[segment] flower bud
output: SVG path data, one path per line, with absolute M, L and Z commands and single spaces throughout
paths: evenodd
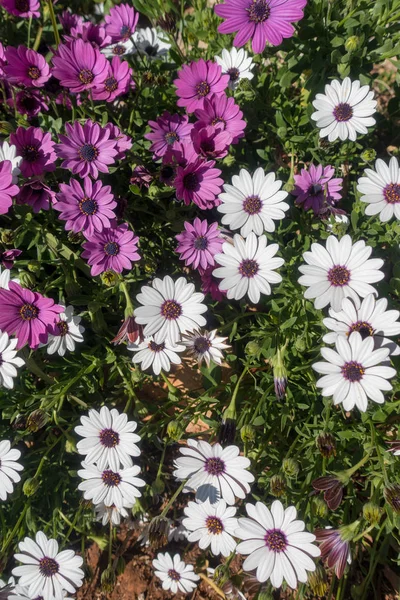
M 220 444 L 225 445 L 229 445 L 234 444 L 236 432 L 236 419 L 230 418 L 223 418 L 223 419 L 220 425 L 219 432 L 218 440 Z
M 76 447 L 75 442 L 71 439 L 67 439 L 65 443 L 65 451 L 68 453 L 73 453 L 76 451 Z
M 363 161 L 368 163 L 373 162 L 376 158 L 377 154 L 375 150 L 373 149 L 366 149 L 361 153 L 361 157 Z
M 40 265 L 39 261 L 35 260 L 30 260 L 28 263 L 27 267 L 29 272 L 34 273 L 39 273 L 41 268 Z
M 317 437 L 316 441 L 318 449 L 323 457 L 328 458 L 336 455 L 336 444 L 335 439 L 333 435 L 329 433 L 322 433 Z
M 40 486 L 40 481 L 38 478 L 34 477 L 35 478 L 30 478 L 25 481 L 23 485 L 23 493 L 28 497 L 30 497 L 34 495 L 39 488 Z
M 101 586 L 104 593 L 111 594 L 115 587 L 116 579 L 115 573 L 112 567 L 110 566 L 105 569 L 101 575 Z
M 165 485 L 163 481 L 160 477 L 158 477 L 152 482 L 151 487 L 152 490 L 154 495 L 157 495 L 162 494 L 165 488 Z
M 18 415 L 14 421 L 12 423 L 12 428 L 15 430 L 25 430 L 27 426 L 27 419 L 26 415 Z
M 345 43 L 345 48 L 348 52 L 352 52 L 357 50 L 359 48 L 360 42 L 361 41 L 359 37 L 354 35 L 348 38 Z
M 270 494 L 278 498 L 284 496 L 286 492 L 286 483 L 284 479 L 281 475 L 273 475 L 270 479 Z
M 14 132 L 14 128 L 12 124 L 8 121 L 0 121 L 0 133 L 6 136 Z
M 250 356 L 257 356 L 260 350 L 260 348 L 259 344 L 255 341 L 251 341 L 247 343 L 245 350 L 246 354 Z
M 277 349 L 275 356 L 272 359 L 273 370 L 274 382 L 275 393 L 277 400 L 281 401 L 285 398 L 286 394 L 286 389 L 288 380 L 287 377 L 287 372 L 284 363 L 284 358 L 285 346 Z
M 67 235 L 67 238 L 70 243 L 77 245 L 77 244 L 81 244 L 84 240 L 85 239 L 80 231 L 76 233 L 72 231 L 69 231 Z
M 256 431 L 254 427 L 249 424 L 245 424 L 247 425 L 243 425 L 240 431 L 240 435 L 243 442 L 254 442 L 255 440 L 256 435 Z
M 328 583 L 326 574 L 324 570 L 321 566 L 317 565 L 315 571 L 308 574 L 308 584 L 311 590 L 314 595 L 320 598 L 325 596 L 328 590 Z
M 302 353 L 305 352 L 307 346 L 306 343 L 304 336 L 301 336 L 297 337 L 294 343 L 294 345 L 297 351 Z
M 172 33 L 174 33 L 176 29 L 176 20 L 175 16 L 171 11 L 170 13 L 166 13 L 161 17 L 157 20 L 157 24 L 165 31 Z
M 36 282 L 36 280 L 35 276 L 31 273 L 29 273 L 24 271 L 19 273 L 19 278 L 21 286 L 30 289 L 34 287 Z
M 15 235 L 13 231 L 4 229 L 1 233 L 1 242 L 6 245 L 11 245 L 14 243 Z
M 27 429 L 32 432 L 36 432 L 40 429 L 44 427 L 48 420 L 47 414 L 39 409 L 34 411 L 29 415 L 27 419 L 26 424 Z
M 167 430 L 167 434 L 169 438 L 173 441 L 178 442 L 181 438 L 183 434 L 184 430 L 184 427 L 178 422 L 180 421 L 171 421 L 168 423 Z
M 108 271 L 103 272 L 100 276 L 102 283 L 108 287 L 112 287 L 117 284 L 120 279 L 120 276 L 115 272 L 111 270 L 106 270 Z
M 314 496 L 312 500 L 312 507 L 316 516 L 320 518 L 326 518 L 328 514 L 328 508 L 326 504 L 323 500 L 323 499 L 317 496 Z
M 378 524 L 381 518 L 382 511 L 380 507 L 373 502 L 367 502 L 363 507 L 363 514 L 364 518 L 368 523 L 373 524 Z
M 283 461 L 282 465 L 282 469 L 285 475 L 289 478 L 295 478 L 299 472 L 299 463 L 295 460 L 291 458 L 285 458 Z
M 148 532 L 148 537 L 150 544 L 156 548 L 160 547 L 167 544 L 168 539 L 168 535 L 170 528 L 170 521 L 165 517 L 161 516 L 157 516 L 150 521 Z
M 400 484 L 394 484 L 384 487 L 384 496 L 386 501 L 392 508 L 396 513 L 400 513 Z

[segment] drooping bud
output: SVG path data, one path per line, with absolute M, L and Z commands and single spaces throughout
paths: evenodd
M 384 487 L 384 496 L 386 501 L 392 508 L 396 513 L 400 513 L 400 484 L 394 484 Z
M 25 481 L 23 485 L 23 493 L 28 497 L 30 497 L 34 495 L 39 488 L 40 486 L 40 481 L 38 478 L 34 477 L 35 478 L 30 478 Z
M 317 446 L 322 456 L 329 458 L 336 455 L 336 444 L 335 439 L 333 435 L 329 433 L 321 433 L 316 440 Z
M 343 483 L 338 479 L 334 476 L 322 476 L 312 481 L 312 485 L 315 490 L 322 491 L 324 492 L 324 499 L 328 506 L 332 510 L 336 510 L 340 504 L 342 500 L 343 496 Z
M 126 565 L 126 561 L 125 560 L 121 555 L 118 559 L 116 569 L 116 573 L 117 575 L 121 575 L 124 573 Z
M 255 442 L 256 432 L 255 428 L 251 425 L 247 424 L 243 426 L 242 427 L 240 431 L 240 435 L 243 442 Z
M 308 584 L 313 594 L 318 597 L 321 598 L 325 596 L 328 589 L 328 583 L 326 573 L 321 566 L 317 565 L 316 570 L 308 574 Z
M 164 15 L 157 20 L 157 25 L 158 24 L 160 28 L 167 32 L 171 33 L 175 32 L 176 28 L 176 19 L 174 14 L 172 13 L 165 13 Z
M 277 474 L 272 476 L 269 481 L 270 483 L 270 494 L 278 498 L 284 496 L 286 492 L 286 484 L 285 480 L 281 475 Z
M 28 271 L 30 271 L 32 273 L 39 273 L 41 268 L 39 261 L 35 260 L 30 260 L 27 265 Z
M 373 502 L 367 502 L 363 507 L 363 514 L 364 518 L 368 523 L 373 524 L 378 524 L 381 518 L 382 512 L 381 508 Z
M 48 416 L 43 410 L 37 409 L 30 414 L 27 419 L 26 424 L 27 429 L 32 432 L 36 432 L 40 429 L 44 427 L 48 421 Z
M 275 355 L 272 359 L 274 382 L 275 393 L 277 400 L 281 401 L 285 398 L 288 379 L 287 378 L 287 371 L 284 364 L 284 355 L 286 347 L 287 341 L 285 345 L 279 348 L 278 347 Z
M 299 472 L 299 463 L 295 460 L 291 458 L 285 458 L 282 463 L 282 469 L 285 475 L 289 478 L 295 478 Z
M 177 442 L 180 440 L 183 434 L 184 430 L 184 428 L 179 421 L 170 421 L 167 426 L 167 434 L 172 441 Z
M 161 516 L 157 516 L 152 519 L 149 525 L 148 532 L 148 537 L 150 544 L 156 548 L 166 545 L 168 539 L 168 535 L 170 528 L 170 520 L 165 517 Z
M 116 336 L 111 342 L 116 345 L 125 342 L 132 344 L 136 343 L 140 343 L 143 339 L 143 330 L 142 326 L 137 324 L 133 316 L 127 316 L 123 322 Z
M 67 235 L 67 238 L 69 242 L 76 245 L 81 244 L 84 240 L 85 239 L 82 234 L 81 232 L 77 232 L 69 231 Z
M 115 587 L 116 580 L 116 576 L 112 566 L 110 566 L 105 569 L 101 575 L 101 585 L 103 592 L 108 593 L 106 594 L 111 594 Z

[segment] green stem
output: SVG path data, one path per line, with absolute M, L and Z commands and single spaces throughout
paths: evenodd
M 168 379 L 165 373 L 161 370 L 161 374 L 160 372 L 162 378 L 166 384 L 168 388 L 168 391 L 176 395 L 178 392 L 179 394 L 179 389 L 174 386 Z
M 31 34 L 32 18 L 32 14 L 29 18 L 28 25 L 28 36 L 27 47 L 30 48 Z
M 27 502 L 25 505 L 23 510 L 16 524 L 5 542 L 1 550 L 1 554 L 4 555 L 6 550 L 9 546 L 14 538 L 25 516 L 29 506 L 31 504 Z
M 43 31 L 43 25 L 39 26 L 33 46 L 33 50 L 37 51 L 40 45 L 42 35 Z
M 60 43 L 60 37 L 57 25 L 57 23 L 54 10 L 53 1 L 54 0 L 48 0 L 48 6 L 50 17 L 52 24 L 54 35 L 56 46 L 57 49 Z
M 162 453 L 162 455 L 158 469 L 156 478 L 157 480 L 160 476 L 162 471 L 162 469 L 164 462 L 167 445 L 168 444 L 165 444 Z
M 384 459 L 381 452 L 379 445 L 376 440 L 376 431 L 372 419 L 370 421 L 371 438 L 371 442 L 376 452 L 378 460 L 379 461 L 384 480 L 385 486 L 389 485 L 389 480 L 387 474 L 386 468 L 384 463 Z
M 111 569 L 112 563 L 112 552 L 113 532 L 113 525 L 111 517 L 111 515 L 110 514 L 110 519 L 109 524 L 110 522 L 109 535 L 109 544 L 108 551 L 109 553 L 108 568 Z
M 349 478 L 363 465 L 367 462 L 370 457 L 370 454 L 372 453 L 369 452 L 355 465 L 347 470 L 345 472 Z
M 356 542 L 364 536 L 368 534 L 373 528 L 374 530 L 375 524 L 371 524 L 367 529 L 356 536 L 353 540 L 354 544 Z
M 130 296 L 128 288 L 125 281 L 120 282 L 120 288 L 123 292 L 125 296 L 126 304 L 125 315 L 125 319 L 131 316 L 133 316 L 134 309 Z
M 181 484 L 172 497 L 166 506 L 163 510 L 160 516 L 160 518 L 161 518 L 165 517 L 168 512 L 169 509 L 183 489 L 186 483 L 186 480 L 181 483 Z
M 240 385 L 245 375 L 248 370 L 248 366 L 245 366 L 241 374 L 236 383 L 229 406 L 227 408 L 224 412 L 224 417 L 229 418 L 236 419 L 236 399 L 239 391 Z

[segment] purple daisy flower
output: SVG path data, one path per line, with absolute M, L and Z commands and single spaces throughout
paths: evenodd
M 22 254 L 22 251 L 17 249 L 11 249 L 4 251 L 0 256 L 0 260 L 3 265 L 6 269 L 12 269 L 14 262 L 15 259 Z
M 187 116 L 183 116 L 176 114 L 171 115 L 167 110 L 155 121 L 149 121 L 148 125 L 154 130 L 143 137 L 153 142 L 149 150 L 154 153 L 154 157 L 160 157 L 164 156 L 169 148 L 175 149 L 179 149 L 179 143 L 190 139 L 190 133 L 193 127 Z
M 115 56 L 109 64 L 108 69 L 108 74 L 105 80 L 99 86 L 94 88 L 92 92 L 94 100 L 105 100 L 108 102 L 114 101 L 117 97 L 128 93 L 130 89 L 130 85 L 132 78 L 132 70 L 126 61 L 122 61 L 119 57 Z
M 342 178 L 333 178 L 334 172 L 334 168 L 328 164 L 325 168 L 321 165 L 315 166 L 311 164 L 308 170 L 302 169 L 300 174 L 294 176 L 295 184 L 292 194 L 297 197 L 295 202 L 306 210 L 312 209 L 314 213 L 318 215 L 327 204 L 332 205 L 336 202 L 341 199 Z
M 219 285 L 220 280 L 216 279 L 213 275 L 214 267 L 210 267 L 203 272 L 200 271 L 200 275 L 202 283 L 201 288 L 202 292 L 210 294 L 213 300 L 218 301 L 223 301 L 228 293 L 224 290 L 220 290 Z
M 185 261 L 185 265 L 204 272 L 209 267 L 215 266 L 214 255 L 220 253 L 224 242 L 218 229 L 218 221 L 209 225 L 206 219 L 202 221 L 196 217 L 192 224 L 186 221 L 184 224 L 185 231 L 175 236 L 179 243 L 176 250 L 180 255 L 180 259 Z
M 66 43 L 71 42 L 76 39 L 81 39 L 86 42 L 99 49 L 107 46 L 111 44 L 111 37 L 107 34 L 104 26 L 95 24 L 90 21 L 86 22 L 83 21 L 72 27 L 69 35 L 62 36 Z
M 34 179 L 25 183 L 21 188 L 16 200 L 17 204 L 21 205 L 26 204 L 32 206 L 34 213 L 38 213 L 41 209 L 45 210 L 49 210 L 51 205 L 55 202 L 56 194 L 44 182 L 38 179 Z
M 8 47 L 5 52 L 5 56 L 8 63 L 4 69 L 8 82 L 15 85 L 40 88 L 50 79 L 50 70 L 49 66 L 42 55 L 33 50 L 20 45 L 18 48 Z
M 343 575 L 347 562 L 351 563 L 350 547 L 349 542 L 345 540 L 342 532 L 340 528 L 337 530 L 328 528 L 326 529 L 316 529 L 315 531 L 316 541 L 320 543 L 321 558 L 327 561 L 327 565 L 331 568 L 334 567 L 336 576 L 340 579 Z
M 0 5 L 9 13 L 16 16 L 24 18 L 37 17 L 41 16 L 39 11 L 40 5 L 39 0 L 0 0 Z
M 58 135 L 61 143 L 56 145 L 56 152 L 59 157 L 65 159 L 62 164 L 62 168 L 71 170 L 73 174 L 78 175 L 83 178 L 89 175 L 97 180 L 99 172 L 105 173 L 109 172 L 108 165 L 113 164 L 118 152 L 115 139 L 111 139 L 110 130 L 88 120 L 83 127 L 78 121 L 72 125 L 68 123 L 66 125 L 66 135 Z
M 71 12 L 70 9 L 66 9 L 58 17 L 60 23 L 63 28 L 65 34 L 69 34 L 72 28 L 76 28 L 84 22 L 82 17 Z
M 115 125 L 111 123 L 106 123 L 105 127 L 110 133 L 110 138 L 108 139 L 115 141 L 116 145 L 117 154 L 114 160 L 122 160 L 126 158 L 126 153 L 132 146 L 132 142 L 130 137 L 125 134 Z
M 222 172 L 218 169 L 214 168 L 215 161 L 204 161 L 199 158 L 195 162 L 189 163 L 184 167 L 178 166 L 174 184 L 176 188 L 176 196 L 178 200 L 183 200 L 185 205 L 189 205 L 192 201 L 203 210 L 210 209 L 222 203 L 217 197 L 221 192 L 223 180 L 220 176 Z
M 20 166 L 21 172 L 23 177 L 28 177 L 41 175 L 45 172 L 50 172 L 55 170 L 55 165 L 57 158 L 55 151 L 55 145 L 51 138 L 51 134 L 44 132 L 41 128 L 33 127 L 26 128 L 18 127 L 15 133 L 10 134 L 10 142 L 17 147 L 17 154 L 23 158 Z
M 18 112 L 22 115 L 25 114 L 28 116 L 28 119 L 37 116 L 41 112 L 48 111 L 49 108 L 45 101 L 40 91 L 36 90 L 21 90 L 16 94 L 15 99 L 16 104 Z M 12 98 L 8 103 L 14 108 L 14 102 Z
M 12 197 L 17 195 L 19 191 L 18 186 L 13 184 L 13 176 L 12 172 L 13 168 L 11 161 L 7 160 L 0 162 L 0 214 L 6 214 L 12 205 Z
M 177 88 L 176 93 L 179 98 L 177 105 L 185 108 L 189 114 L 197 109 L 203 108 L 205 99 L 209 98 L 213 94 L 219 95 L 223 94 L 229 82 L 229 74 L 222 75 L 222 69 L 219 65 L 209 60 L 200 59 L 196 62 L 193 62 L 189 65 L 184 65 L 178 72 L 178 77 L 173 83 Z
M 150 171 L 143 165 L 138 165 L 133 169 L 129 184 L 136 185 L 140 188 L 144 187 L 148 189 L 153 180 L 153 177 Z
M 232 139 L 231 135 L 228 131 L 210 126 L 199 128 L 193 128 L 191 135 L 194 149 L 198 155 L 209 159 L 218 158 L 222 158 L 226 156 Z
M 252 49 L 254 53 L 262 53 L 267 42 L 275 46 L 281 44 L 284 38 L 289 38 L 293 36 L 295 30 L 291 23 L 303 18 L 303 10 L 308 0 L 228 0 L 223 4 L 214 6 L 215 14 L 227 20 L 218 27 L 218 33 L 227 34 L 237 32 L 234 41 L 234 46 L 239 47 L 243 46 L 252 38 Z
M 109 15 L 105 15 L 105 26 L 107 34 L 112 37 L 112 42 L 114 43 L 128 40 L 134 32 L 138 21 L 139 15 L 132 7 L 127 4 L 121 4 L 110 9 Z
M 228 97 L 224 94 L 220 95 L 214 95 L 205 100 L 203 108 L 195 110 L 195 117 L 199 120 L 194 126 L 195 129 L 200 129 L 206 126 L 211 126 L 221 128 L 230 133 L 232 139 L 231 143 L 236 144 L 240 138 L 244 137 L 244 130 L 247 124 L 243 119 L 243 113 L 232 97 Z
M 28 289 L 23 288 L 17 283 L 10 281 L 8 290 L 4 289 L 0 289 L 0 330 L 5 331 L 9 334 L 18 338 L 17 349 L 22 348 L 27 342 L 30 348 L 35 349 L 42 343 L 46 344 L 48 336 L 47 330 L 49 326 L 53 325 L 59 320 L 58 315 L 64 311 L 64 307 L 54 303 L 54 301 Z
M 125 223 L 117 227 L 106 229 L 89 238 L 83 245 L 84 251 L 81 256 L 86 259 L 91 267 L 91 275 L 95 276 L 105 271 L 110 270 L 120 273 L 125 269 L 132 270 L 132 262 L 140 260 L 140 256 L 137 250 L 137 243 L 139 239 L 133 232 L 128 229 L 128 225 Z
M 64 87 L 68 88 L 71 92 L 76 93 L 96 87 L 102 84 L 108 75 L 108 62 L 104 55 L 96 48 L 93 47 L 89 42 L 85 42 L 81 39 L 77 39 L 67 45 L 62 44 L 58 47 L 57 54 L 52 58 L 53 66 L 53 76 L 60 80 L 60 84 Z
M 66 221 L 65 228 L 67 231 L 71 230 L 76 233 L 82 231 L 88 237 L 94 236 L 96 232 L 101 232 L 105 229 L 111 227 L 111 220 L 115 219 L 116 215 L 113 211 L 117 205 L 111 192 L 111 186 L 103 186 L 101 181 L 92 182 L 90 178 L 85 178 L 83 188 L 78 181 L 71 179 L 69 185 L 65 184 L 60 184 L 60 193 L 57 194 L 57 200 L 54 206 L 55 210 L 60 211 L 59 219 Z

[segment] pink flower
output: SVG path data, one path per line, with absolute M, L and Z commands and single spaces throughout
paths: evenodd
M 210 226 L 206 220 L 201 221 L 199 218 L 195 218 L 193 224 L 186 222 L 184 224 L 185 231 L 175 236 L 179 243 L 176 250 L 180 255 L 180 259 L 185 261 L 185 265 L 203 271 L 210 267 L 215 266 L 214 255 L 221 251 L 224 240 L 221 236 L 218 227 L 218 222 L 214 222 Z
M 116 144 L 117 156 L 116 154 L 115 160 L 122 160 L 126 158 L 126 153 L 132 146 L 132 142 L 130 137 L 125 134 L 115 125 L 111 123 L 107 123 L 104 128 L 110 132 L 110 140 L 113 140 Z
M 337 530 L 329 528 L 326 529 L 316 529 L 315 532 L 317 542 L 321 543 L 320 549 L 321 551 L 321 558 L 327 561 L 328 567 L 333 568 L 334 566 L 336 575 L 339 579 L 342 577 L 346 566 L 346 562 L 351 562 L 350 546 L 348 541 L 345 540 L 340 529 Z
M 14 266 L 14 261 L 18 256 L 22 254 L 22 251 L 17 249 L 10 249 L 1 253 L 0 258 L 0 260 L 3 265 L 6 269 L 10 269 Z
M 5 74 L 9 83 L 22 86 L 41 88 L 50 78 L 50 70 L 49 66 L 42 55 L 33 50 L 21 45 L 17 48 L 11 47 L 6 47 L 5 56 L 8 63 L 4 68 Z
M 15 133 L 10 134 L 10 140 L 17 148 L 17 154 L 23 158 L 20 166 L 21 172 L 23 177 L 29 177 L 43 174 L 45 172 L 50 172 L 55 170 L 55 165 L 57 158 L 55 151 L 55 145 L 51 138 L 51 133 L 45 133 L 41 128 L 33 127 L 26 128 L 18 127 Z
M 19 190 L 18 186 L 13 184 L 13 178 L 12 171 L 13 167 L 11 162 L 7 160 L 0 162 L 0 214 L 6 214 L 12 205 L 12 197 L 17 195 Z
M 108 46 L 111 42 L 111 37 L 107 35 L 104 26 L 95 24 L 89 21 L 87 22 L 81 22 L 71 28 L 70 35 L 63 36 L 65 43 L 71 42 L 75 39 L 81 39 L 86 42 L 99 49 Z
M 3 78 L 4 76 L 4 67 L 6 64 L 5 49 L 2 43 L 0 41 L 0 78 Z
M 34 180 L 27 181 L 21 188 L 16 200 L 17 204 L 21 205 L 26 204 L 32 206 L 34 213 L 38 213 L 41 209 L 48 210 L 55 200 L 56 194 L 42 181 L 38 179 L 32 179 Z
M 100 233 L 96 233 L 83 244 L 84 251 L 82 254 L 82 258 L 88 259 L 88 264 L 91 265 L 91 275 L 95 276 L 105 271 L 110 270 L 120 273 L 125 269 L 132 270 L 132 262 L 140 260 L 140 256 L 137 251 L 137 243 L 139 239 L 132 231 L 128 230 L 128 224 L 123 224 L 117 227 L 105 229 Z
M 48 326 L 55 324 L 58 319 L 57 316 L 64 311 L 64 307 L 55 304 L 53 300 L 45 297 L 40 294 L 24 288 L 12 281 L 9 284 L 9 290 L 0 289 L 0 330 L 5 331 L 10 335 L 15 335 L 18 339 L 17 349 L 22 348 L 27 342 L 30 348 L 36 349 L 41 343 L 46 344 L 48 335 L 47 330 Z
M 137 324 L 133 316 L 126 317 L 119 330 L 116 336 L 110 341 L 116 345 L 126 342 L 130 344 L 135 344 L 139 339 L 139 343 L 143 342 L 144 339 L 143 334 L 143 327 Z
M 40 11 L 39 13 L 40 5 L 39 0 L 0 0 L 0 5 L 8 12 L 13 15 L 18 16 L 23 18 L 38 17 L 40 16 Z
M 311 163 L 308 170 L 302 169 L 300 174 L 294 175 L 295 185 L 292 194 L 297 197 L 295 203 L 307 210 L 312 209 L 317 216 L 328 205 L 332 206 L 336 202 L 341 199 L 342 178 L 333 178 L 334 174 L 334 168 L 328 164 L 325 168 L 321 165 L 315 166 Z
M 193 126 L 189 121 L 188 117 L 176 114 L 172 115 L 166 110 L 156 121 L 149 121 L 148 124 L 154 131 L 144 135 L 145 139 L 153 141 L 149 151 L 153 152 L 155 157 L 161 157 L 165 155 L 169 148 L 174 149 L 179 149 L 179 143 L 190 139 L 190 133 Z
M 25 114 L 30 118 L 37 116 L 41 112 L 48 111 L 49 107 L 44 100 L 42 95 L 40 91 L 36 90 L 21 90 L 16 94 L 15 99 L 16 104 L 18 112 L 22 115 Z M 14 99 L 9 99 L 8 104 L 14 108 Z
M 116 97 L 129 93 L 132 76 L 132 70 L 126 61 L 122 61 L 119 57 L 115 56 L 109 64 L 108 69 L 108 74 L 105 80 L 99 86 L 94 88 L 92 93 L 94 100 L 105 100 L 108 102 L 112 102 Z
M 200 273 L 202 284 L 201 288 L 202 292 L 210 294 L 213 300 L 217 301 L 221 301 L 225 299 L 227 292 L 219 289 L 219 281 L 213 275 L 214 267 L 209 267 L 208 269 Z
M 195 116 L 199 121 L 194 125 L 195 129 L 200 129 L 206 126 L 211 126 L 222 129 L 230 133 L 232 139 L 231 143 L 236 144 L 240 138 L 244 137 L 244 130 L 247 124 L 243 119 L 243 114 L 232 97 L 228 97 L 224 94 L 220 95 L 214 95 L 205 100 L 203 108 L 195 110 Z
M 176 93 L 179 98 L 177 105 L 185 108 L 189 114 L 197 109 L 203 108 L 204 100 L 208 98 L 213 94 L 219 95 L 223 94 L 229 82 L 229 74 L 222 75 L 222 70 L 219 65 L 209 60 L 205 61 L 201 59 L 196 62 L 193 62 L 189 65 L 183 65 L 182 69 L 178 72 L 178 78 L 174 80 L 174 84 L 177 88 Z
M 143 165 L 138 165 L 132 170 L 132 175 L 130 179 L 130 184 L 136 185 L 140 188 L 144 187 L 148 189 L 153 179 L 153 177 L 149 170 Z
M 75 28 L 83 24 L 83 18 L 71 12 L 70 9 L 66 9 L 58 17 L 60 23 L 65 33 L 65 34 L 69 34 L 72 28 Z
M 53 76 L 60 80 L 60 84 L 64 87 L 68 88 L 71 92 L 76 93 L 93 88 L 102 84 L 108 75 L 108 62 L 104 55 L 96 48 L 93 47 L 89 42 L 85 42 L 80 38 L 66 45 L 62 44 L 58 47 L 57 54 L 52 58 L 53 66 Z
M 199 128 L 194 128 L 191 133 L 194 149 L 197 154 L 205 158 L 211 159 L 216 158 L 224 158 L 228 153 L 228 151 L 232 138 L 231 134 L 222 128 L 221 129 L 210 126 Z
M 176 188 L 176 196 L 178 200 L 183 200 L 185 205 L 189 205 L 192 201 L 203 210 L 212 208 L 222 203 L 216 198 L 221 192 L 223 180 L 220 176 L 222 172 L 218 169 L 214 168 L 215 161 L 204 161 L 199 158 L 194 162 L 188 163 L 186 167 L 178 166 L 174 184 Z
M 138 21 L 139 15 L 132 7 L 127 4 L 121 4 L 110 9 L 109 14 L 105 16 L 105 26 L 107 34 L 112 37 L 112 43 L 128 40 L 134 32 Z

